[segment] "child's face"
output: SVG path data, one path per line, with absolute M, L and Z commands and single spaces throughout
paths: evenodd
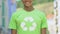
M 22 1 L 24 5 L 24 6 L 28 7 L 32 6 L 32 0 L 22 0 Z

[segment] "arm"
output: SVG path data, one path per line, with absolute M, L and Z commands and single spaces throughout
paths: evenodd
M 11 29 L 11 34 L 17 34 L 17 32 L 16 25 L 17 27 L 15 19 L 15 17 L 16 19 L 15 14 L 13 14 L 10 21 L 9 25 L 9 29 Z
M 46 28 L 42 28 L 41 31 L 42 34 L 46 34 Z
M 47 20 L 45 14 L 41 14 L 44 16 L 42 16 L 41 27 L 41 34 L 46 34 L 47 32 L 46 28 L 47 30 Z
M 11 34 L 17 34 L 17 31 L 15 29 L 11 29 Z

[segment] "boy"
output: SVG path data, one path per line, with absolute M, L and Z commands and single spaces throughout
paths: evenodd
M 22 0 L 22 1 L 24 5 L 24 9 L 17 10 L 12 16 L 9 26 L 9 27 L 11 30 L 12 34 L 46 34 L 47 22 L 45 15 L 45 14 L 36 9 L 33 8 L 32 4 L 32 0 Z

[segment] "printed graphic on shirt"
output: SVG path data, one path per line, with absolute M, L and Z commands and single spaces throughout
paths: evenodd
M 36 29 L 37 25 L 33 18 L 31 17 L 26 17 L 25 19 L 24 17 L 23 23 L 22 21 L 20 25 L 23 31 L 25 31 L 29 30 L 30 31 L 34 31 Z M 28 27 L 26 23 L 30 24 L 30 23 L 32 24 Z

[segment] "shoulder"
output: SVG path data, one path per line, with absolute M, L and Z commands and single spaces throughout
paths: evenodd
M 46 14 L 44 13 L 45 12 L 37 9 L 36 8 L 36 13 L 41 19 L 46 18 Z
M 13 15 L 17 15 L 21 13 L 23 10 L 22 8 L 19 8 L 15 10 L 17 11 L 13 13 Z
M 44 11 L 36 9 L 34 10 L 40 15 L 46 15 L 44 12 Z
M 16 9 L 16 12 L 13 13 L 12 16 L 15 17 L 19 15 L 22 11 L 22 9 Z

